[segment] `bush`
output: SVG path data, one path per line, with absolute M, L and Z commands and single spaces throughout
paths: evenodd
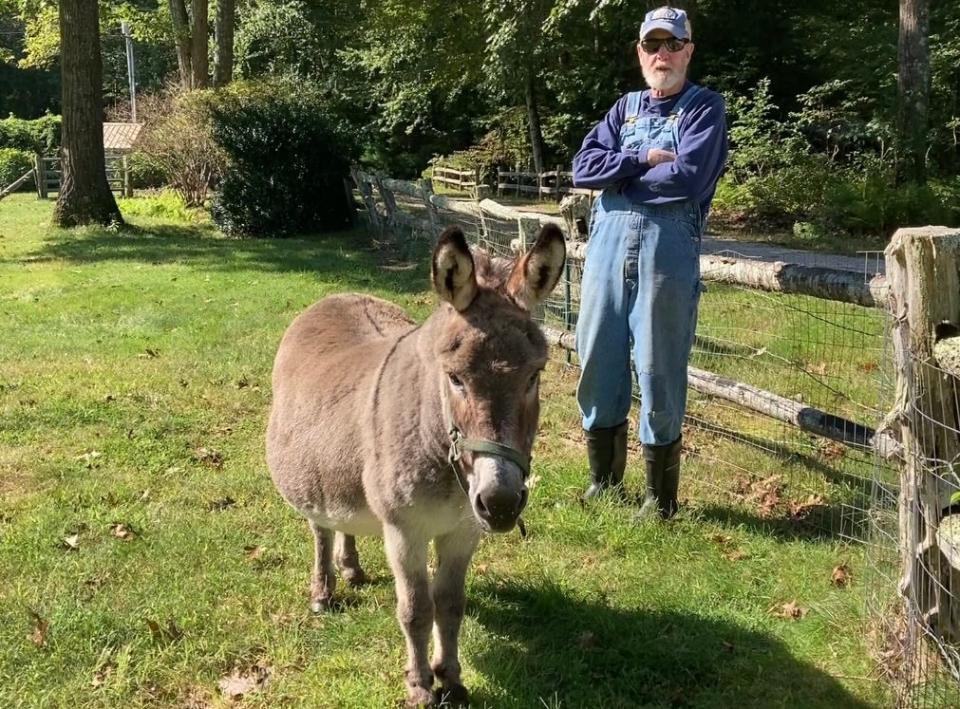
M 214 92 L 197 90 L 182 94 L 174 93 L 157 94 L 140 100 L 145 126 L 137 145 L 134 164 L 137 187 L 156 186 L 158 182 L 165 183 L 181 194 L 187 206 L 201 206 L 206 199 L 209 191 L 219 180 L 225 168 L 225 156 L 213 139 L 211 108 L 216 99 Z
M 59 150 L 61 131 L 61 117 L 49 114 L 40 118 L 29 120 L 10 117 L 0 120 L 0 148 L 12 148 L 33 153 L 39 152 L 49 156 L 55 154 Z
M 0 189 L 4 188 L 18 179 L 26 172 L 33 167 L 33 154 L 27 151 L 10 148 L 0 148 Z M 20 189 L 27 189 L 33 186 L 33 182 L 31 179 L 27 184 L 23 185 Z
M 344 228 L 351 223 L 353 210 L 343 185 L 353 152 L 346 129 L 326 109 L 324 101 L 309 87 L 293 82 L 279 82 L 271 85 L 233 85 L 213 109 L 214 137 L 227 156 L 228 167 L 212 210 L 214 221 L 225 233 L 267 236 L 281 236 L 313 230 L 323 231 Z

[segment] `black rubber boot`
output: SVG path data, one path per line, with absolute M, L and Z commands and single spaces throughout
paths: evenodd
M 680 468 L 680 456 L 682 449 L 682 437 L 672 443 L 659 446 L 643 445 L 643 455 L 646 473 L 645 499 L 637 516 L 640 521 L 658 516 L 662 519 L 668 519 L 674 516 L 679 508 L 677 496 L 678 492 Z
M 581 499 L 588 500 L 608 489 L 617 489 L 618 495 L 623 496 L 622 486 L 627 457 L 628 422 L 626 422 L 614 427 L 585 431 L 591 483 Z

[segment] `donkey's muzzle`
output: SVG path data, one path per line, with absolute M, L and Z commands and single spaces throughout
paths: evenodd
M 476 494 L 473 501 L 474 512 L 487 526 L 489 531 L 501 533 L 512 530 L 525 507 L 528 497 L 528 491 L 525 485 L 519 489 L 508 486 L 496 486 L 481 491 Z

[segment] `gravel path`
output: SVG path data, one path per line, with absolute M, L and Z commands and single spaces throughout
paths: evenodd
M 834 268 L 872 275 L 885 272 L 884 261 L 882 252 L 868 252 L 854 256 L 850 256 L 787 248 L 769 244 L 727 239 L 706 235 L 703 240 L 701 250 L 703 254 L 720 255 L 769 261 L 781 261 L 809 266 Z

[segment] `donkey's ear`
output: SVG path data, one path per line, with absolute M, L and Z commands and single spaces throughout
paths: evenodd
M 435 246 L 432 258 L 431 276 L 434 287 L 440 297 L 452 304 L 456 310 L 463 311 L 471 304 L 478 291 L 476 279 L 474 262 L 463 233 L 459 227 L 451 226 L 444 230 Z
M 511 296 L 523 307 L 529 310 L 543 302 L 553 290 L 561 276 L 566 256 L 565 240 L 562 232 L 557 225 L 548 222 L 541 230 L 535 243 L 515 265 L 507 284 L 507 289 Z

